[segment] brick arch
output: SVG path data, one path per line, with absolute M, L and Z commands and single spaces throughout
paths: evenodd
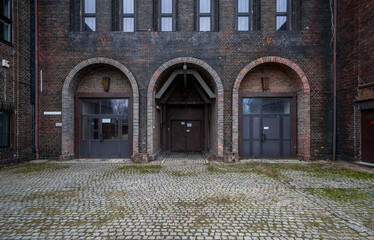
M 109 65 L 114 67 L 120 70 L 128 79 L 132 87 L 133 114 L 132 118 L 133 124 L 133 155 L 138 153 L 138 144 L 139 122 L 139 94 L 138 85 L 132 73 L 124 65 L 119 62 L 112 59 L 101 57 L 96 58 L 92 58 L 84 61 L 75 66 L 70 72 L 66 78 L 63 85 L 62 92 L 62 153 L 61 157 L 64 159 L 70 158 L 74 158 L 74 96 L 75 92 L 74 87 L 76 83 L 76 77 L 79 72 L 85 68 L 94 64 L 100 64 Z
M 270 63 L 276 63 L 284 65 L 290 69 L 298 76 L 298 80 L 301 84 L 302 88 L 299 94 L 303 99 L 302 113 L 298 108 L 298 114 L 302 114 L 303 120 L 297 123 L 298 127 L 298 146 L 303 145 L 301 152 L 298 152 L 299 157 L 305 159 L 310 159 L 310 92 L 310 88 L 308 80 L 305 74 L 299 66 L 295 63 L 287 59 L 279 57 L 273 56 L 268 56 L 266 57 L 259 58 L 253 61 L 242 69 L 238 75 L 236 79 L 233 87 L 232 104 L 232 114 L 233 118 L 232 125 L 232 151 L 235 153 L 239 153 L 239 91 L 240 85 L 245 76 L 252 70 L 256 67 L 263 64 Z M 300 119 L 300 116 L 297 117 Z
M 153 137 L 154 109 L 155 100 L 154 96 L 155 92 L 154 89 L 157 81 L 164 71 L 173 66 L 178 64 L 185 63 L 189 63 L 193 65 L 196 65 L 204 69 L 213 79 L 215 83 L 217 90 L 217 105 L 218 109 L 217 114 L 217 128 L 218 132 L 217 147 L 217 157 L 223 157 L 223 106 L 224 108 L 223 99 L 224 95 L 223 86 L 221 80 L 216 72 L 210 65 L 203 61 L 195 58 L 189 57 L 181 57 L 170 60 L 159 67 L 152 76 L 148 85 L 147 92 L 147 151 L 150 156 L 154 155 Z

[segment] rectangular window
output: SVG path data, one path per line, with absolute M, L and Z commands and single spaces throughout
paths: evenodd
M 289 5 L 288 1 L 290 0 L 277 0 L 276 5 L 276 30 L 289 30 Z
M 160 11 L 160 23 L 161 27 L 160 28 L 161 31 L 173 31 L 174 29 L 173 25 L 174 21 L 174 13 L 173 8 L 174 10 L 174 4 L 173 0 L 161 0 Z
M 237 30 L 240 31 L 247 31 L 251 30 L 251 17 L 252 7 L 251 0 L 237 0 Z
M 11 40 L 12 24 L 11 26 L 12 20 L 11 1 L 12 0 L 0 0 L 0 39 L 10 43 L 12 41 Z
M 211 0 L 199 0 L 198 7 L 198 30 L 201 31 L 211 31 L 212 29 L 212 4 Z
M 84 0 L 83 3 L 83 30 L 86 31 L 96 31 L 96 0 Z
M 123 31 L 126 32 L 134 32 L 135 30 L 135 0 L 123 0 L 123 23 Z
M 11 135 L 10 126 L 10 113 L 5 111 L 0 111 L 0 148 L 6 148 L 10 147 L 10 133 Z

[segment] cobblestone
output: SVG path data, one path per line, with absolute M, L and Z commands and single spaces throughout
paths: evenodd
M 198 153 L 171 153 L 162 160 L 136 166 L 128 160 L 103 161 L 99 160 L 78 160 L 63 162 L 34 164 L 52 164 L 39 171 L 22 171 L 22 165 L 0 170 L 0 239 L 373 239 L 373 205 L 374 201 L 372 197 L 357 204 L 353 201 L 343 202 L 331 200 L 321 195 L 310 193 L 307 188 L 353 188 L 373 192 L 373 180 L 338 178 L 331 176 L 313 176 L 302 171 L 289 170 L 282 173 L 288 178 L 284 181 L 254 172 L 210 171 L 206 160 Z M 142 172 L 140 166 L 162 166 L 153 172 Z M 222 163 L 212 163 L 221 166 L 227 166 Z

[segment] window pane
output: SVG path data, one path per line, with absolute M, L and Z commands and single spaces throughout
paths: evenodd
M 85 17 L 85 23 L 84 30 L 87 31 L 96 31 L 96 18 L 94 17 Z
M 87 116 L 83 116 L 82 119 L 82 135 L 81 137 L 83 141 L 85 141 L 89 139 L 89 118 Z
M 134 32 L 134 18 L 123 18 L 123 31 L 126 32 Z
M 172 17 L 164 17 L 162 18 L 161 19 L 161 31 L 172 31 L 173 27 L 172 29 Z
M 257 98 L 244 98 L 243 101 L 243 114 L 260 114 L 261 104 L 261 99 Z
M 93 118 L 95 119 L 91 119 L 91 139 L 99 139 L 99 119 L 97 118 Z
M 96 3 L 95 5 L 96 0 L 85 0 L 84 3 L 84 13 L 95 13 L 96 11 Z
M 210 31 L 211 29 L 211 20 L 210 22 L 211 18 L 209 17 L 200 17 L 199 26 L 200 27 L 199 31 Z
M 238 12 L 241 13 L 248 13 L 249 11 L 249 0 L 238 0 Z
M 101 101 L 101 114 L 108 114 L 127 115 L 128 113 L 128 99 L 106 99 Z
M 3 16 L 8 18 L 11 19 L 11 9 L 10 4 L 11 0 L 1 0 L 0 3 L 0 15 L 4 15 Z
M 277 16 L 276 21 L 276 30 L 286 30 L 288 29 L 287 25 L 288 25 L 287 17 L 285 16 Z
M 290 114 L 291 108 L 291 100 L 287 98 L 264 98 L 263 101 L 263 114 Z
M 10 42 L 11 40 L 11 24 L 5 23 L 4 21 L 0 20 L 0 38 L 6 41 Z
M 161 13 L 172 13 L 172 0 L 162 0 L 161 3 Z
M 5 147 L 9 146 L 9 136 L 10 132 L 9 131 L 9 114 L 4 112 L 0 112 L 0 147 Z
M 123 13 L 128 14 L 133 14 L 134 12 L 134 0 L 123 0 Z
M 123 121 L 122 125 L 123 123 L 122 128 L 122 140 L 127 140 L 129 139 L 128 132 L 128 127 L 127 123 L 124 123 Z
M 82 115 L 93 114 L 100 114 L 100 107 L 99 100 L 90 100 L 86 99 L 88 100 L 82 100 Z
M 103 118 L 102 121 L 102 130 L 103 138 L 106 139 L 118 139 L 118 131 L 119 123 L 118 119 L 114 118 Z
M 200 7 L 199 9 L 200 13 L 210 13 L 211 11 L 211 0 L 200 0 Z
M 287 1 L 289 0 L 277 0 L 277 4 L 276 9 L 277 7 L 277 12 L 287 12 Z
M 241 31 L 248 31 L 249 29 L 249 17 L 238 17 L 238 30 Z

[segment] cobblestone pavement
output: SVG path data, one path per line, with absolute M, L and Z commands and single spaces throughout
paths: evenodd
M 255 171 L 226 171 L 227 163 L 208 163 L 200 154 L 194 153 L 187 154 L 171 153 L 166 158 L 150 163 L 141 165 L 132 163 L 128 160 L 104 162 L 99 160 L 38 163 L 15 166 L 0 170 L 0 239 L 7 239 L 374 239 L 373 229 L 374 203 L 373 191 L 373 178 L 364 179 L 332 176 L 314 176 L 306 172 L 291 170 L 283 171 L 280 178 L 265 175 Z M 358 191 L 369 192 L 369 197 L 360 198 L 358 202 L 332 200 L 318 191 L 325 188 L 354 189 Z

